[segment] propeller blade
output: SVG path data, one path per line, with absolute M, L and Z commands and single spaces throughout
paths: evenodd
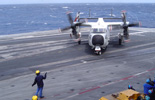
M 66 27 L 60 30 L 63 31 L 67 30 L 71 28 L 71 26 L 67 26 L 69 27 Z
M 122 11 L 122 17 L 123 25 L 122 25 L 124 37 L 127 39 L 129 39 L 129 34 L 128 27 L 130 27 L 139 26 L 140 24 L 136 22 L 135 23 L 131 23 L 127 24 L 126 19 L 126 13 L 125 15 L 126 11 Z
M 123 27 L 122 25 L 124 37 L 127 39 L 129 38 L 129 34 L 128 29 L 129 25 L 127 25 L 126 20 L 126 14 L 125 16 L 126 11 L 122 11 L 122 15 Z M 131 26 L 132 26 L 132 25 L 131 24 Z
M 122 20 L 124 23 L 125 26 L 126 24 L 126 16 L 124 10 L 122 13 Z
M 140 26 L 139 23 L 140 22 L 135 22 L 137 23 L 132 23 L 128 25 L 128 27 L 139 26 Z
M 73 24 L 73 19 L 71 15 L 71 13 L 67 13 L 68 19 L 71 25 Z
M 74 21 L 75 22 L 78 20 L 79 21 L 80 12 L 78 12 Z
M 76 26 L 81 26 L 82 23 L 85 23 L 85 21 L 81 21 L 83 22 L 79 22 L 74 25 Z
M 68 27 L 66 27 L 60 30 L 63 31 L 70 29 L 72 30 L 72 36 L 73 34 L 75 38 L 78 39 L 79 38 L 79 34 L 76 33 L 78 33 L 77 30 L 79 27 L 80 26 L 82 26 L 80 25 L 86 21 L 84 21 L 78 22 L 80 21 L 76 22 L 73 22 L 73 19 L 70 12 L 67 12 L 67 16 L 70 24 L 72 24 Z M 75 20 L 75 21 L 79 19 L 80 13 L 81 12 L 78 12 L 76 17 Z

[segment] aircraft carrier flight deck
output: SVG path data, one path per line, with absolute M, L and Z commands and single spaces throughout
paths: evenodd
M 127 89 L 128 85 L 130 84 L 137 90 L 135 91 L 143 92 L 143 85 L 148 77 L 154 79 L 155 73 L 155 28 L 129 28 L 130 34 L 130 39 L 121 45 L 118 45 L 118 41 L 113 35 L 112 38 L 113 38 L 108 47 L 101 55 L 96 55 L 88 44 L 88 36 L 89 32 L 86 28 L 82 30 L 82 40 L 80 45 L 69 37 L 69 31 L 61 33 L 57 30 L 27 33 L 14 35 L 0 36 L 0 100 L 31 100 L 37 89 L 36 85 L 33 87 L 31 86 L 34 80 L 35 76 L 35 72 L 38 68 L 41 72 L 41 74 L 47 73 L 47 78 L 44 82 L 45 86 L 44 85 L 43 95 L 45 96 L 44 100 L 97 100 L 106 95 Z

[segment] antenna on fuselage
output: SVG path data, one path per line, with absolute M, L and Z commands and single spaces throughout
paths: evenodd
M 103 10 L 110 10 L 112 12 L 108 15 L 110 15 L 110 17 L 114 17 L 113 12 L 114 8 L 108 8 Z
M 89 9 L 89 18 L 91 18 L 91 9 Z
M 111 9 L 111 17 L 113 17 L 113 9 Z
M 114 17 L 113 13 L 113 9 L 115 8 L 111 8 L 111 17 Z

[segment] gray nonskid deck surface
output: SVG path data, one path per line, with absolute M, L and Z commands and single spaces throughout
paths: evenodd
M 46 98 L 44 100 L 85 100 L 89 99 L 92 100 L 97 100 L 103 96 L 109 94 L 127 89 L 127 87 L 130 83 L 138 92 L 143 92 L 143 85 L 145 81 L 149 77 L 153 79 L 154 75 L 155 67 L 155 29 L 151 28 L 130 28 L 130 41 L 125 43 L 121 46 L 118 45 L 117 39 L 112 40 L 107 49 L 103 54 L 99 56 L 94 54 L 90 47 L 88 45 L 87 38 L 89 33 L 88 29 L 83 29 L 82 40 L 82 44 L 78 45 L 74 40 L 69 38 L 69 30 L 63 33 L 59 33 L 58 30 L 41 32 L 36 32 L 20 35 L 1 36 L 0 39 L 0 77 L 0 92 L 1 100 L 30 100 L 35 93 L 37 86 L 31 87 L 35 77 L 35 70 L 38 69 L 41 71 L 41 75 L 47 72 L 47 79 L 44 81 L 45 85 L 44 89 L 43 94 Z M 117 34 L 117 32 L 113 32 Z

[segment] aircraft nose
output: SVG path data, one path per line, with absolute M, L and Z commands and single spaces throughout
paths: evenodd
M 103 45 L 104 43 L 104 39 L 102 35 L 94 35 L 92 39 L 92 44 L 95 45 Z

